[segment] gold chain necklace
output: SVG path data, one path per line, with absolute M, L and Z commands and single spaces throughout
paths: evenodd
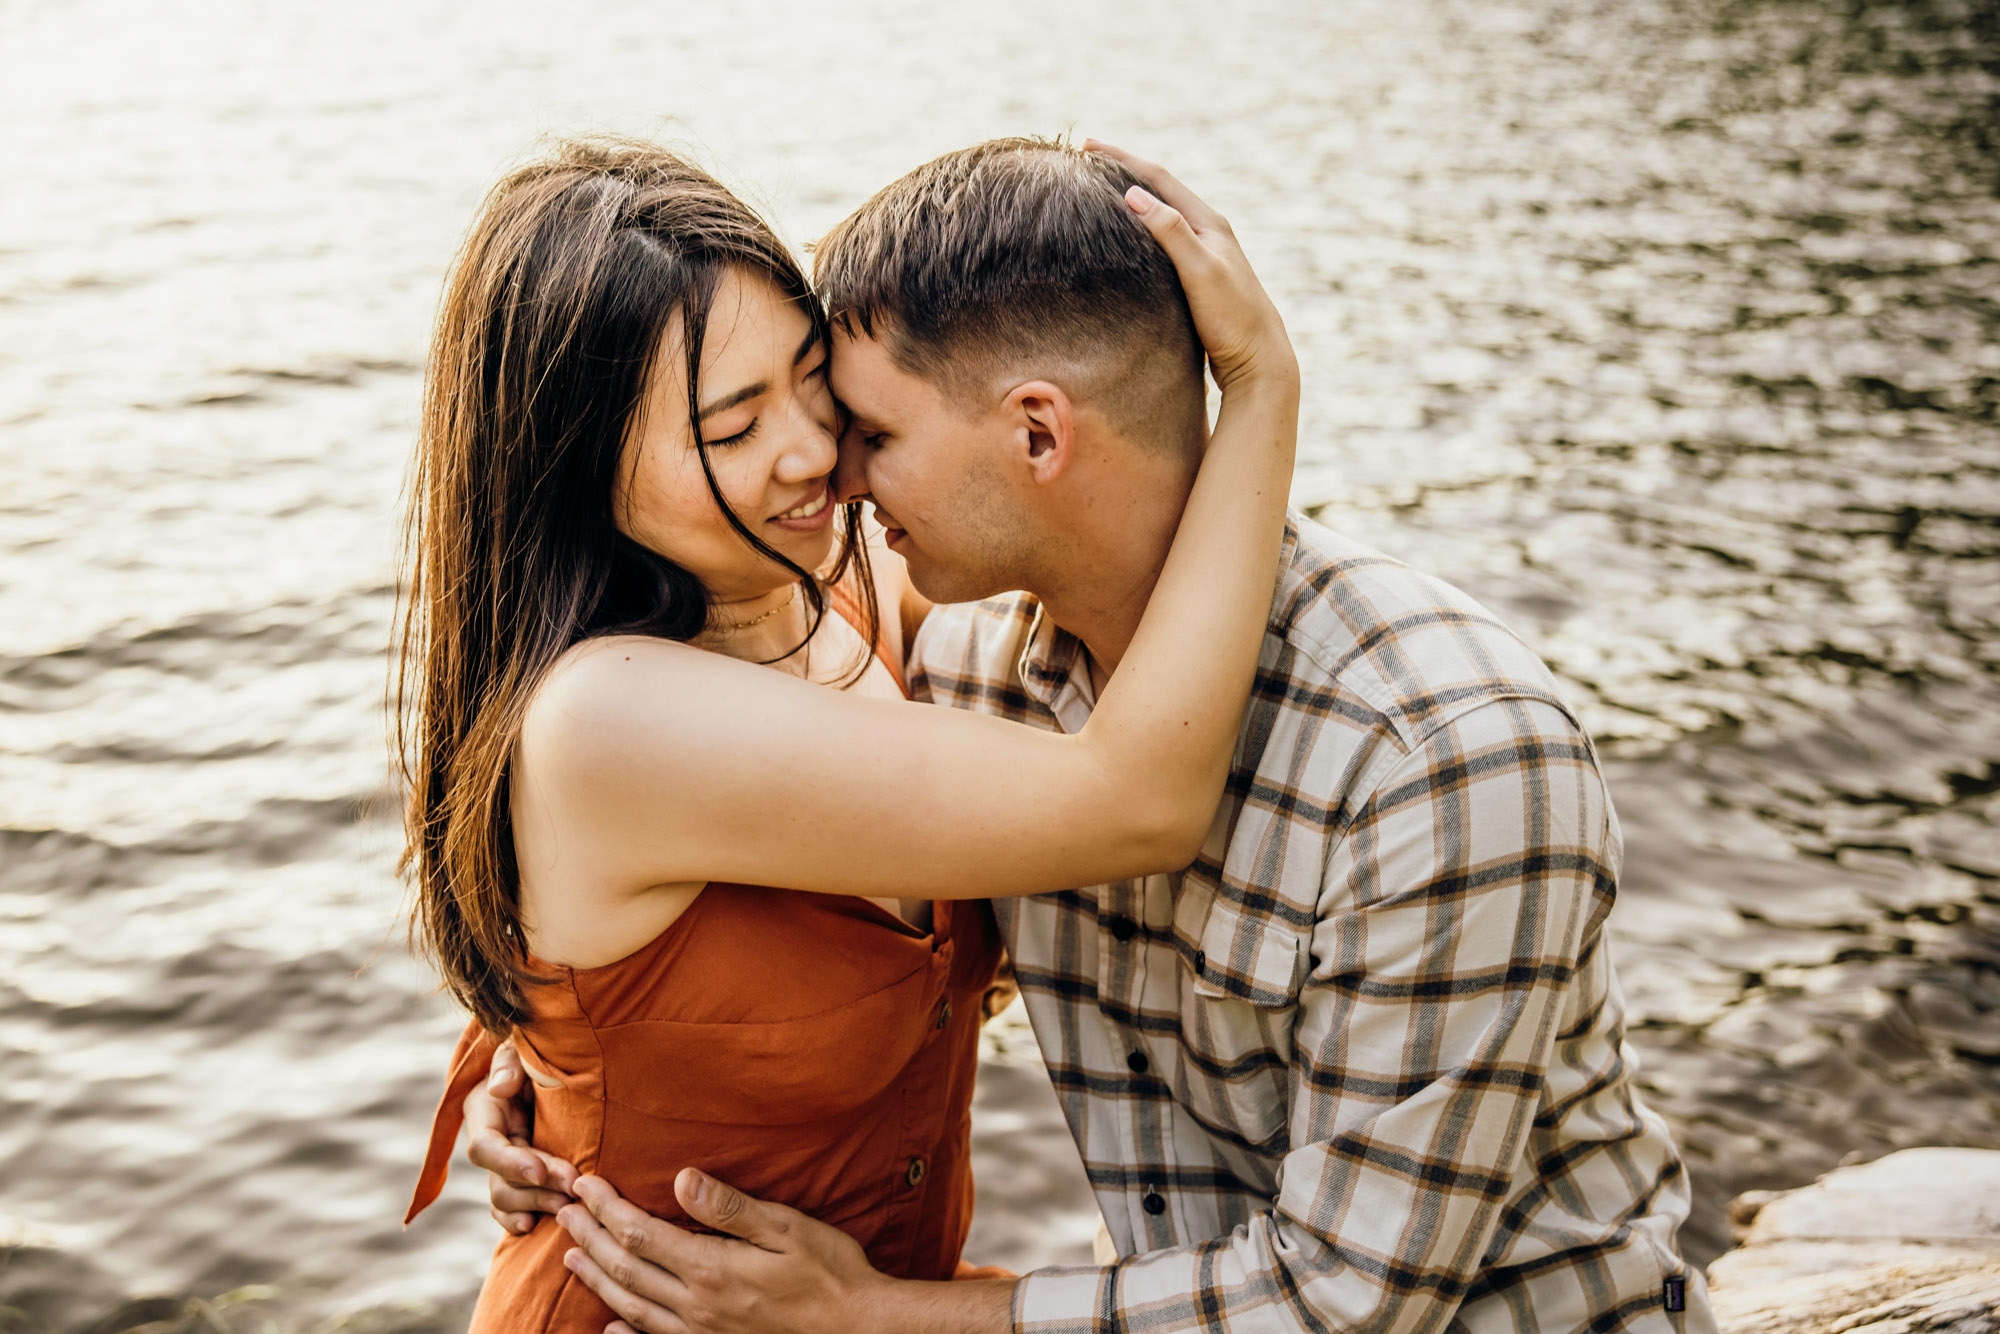
M 796 599 L 798 587 L 795 583 L 791 589 L 791 593 L 785 601 L 757 616 L 741 622 L 726 622 L 718 627 L 720 631 L 726 633 L 754 627 L 768 621 L 789 607 Z

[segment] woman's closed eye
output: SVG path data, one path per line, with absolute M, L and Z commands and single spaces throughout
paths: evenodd
M 761 418 L 753 418 L 749 425 L 739 432 L 727 437 L 704 441 L 712 447 L 725 447 L 745 443 L 755 435 L 761 423 Z

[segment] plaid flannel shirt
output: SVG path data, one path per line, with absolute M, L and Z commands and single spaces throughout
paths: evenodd
M 1687 1177 L 1663 1123 L 1637 1101 L 1604 932 L 1622 848 L 1590 742 L 1538 656 L 1465 594 L 1293 515 L 1252 700 L 1224 800 L 1199 860 L 1182 872 L 996 904 L 1032 1023 L 1119 1257 L 1112 1266 L 1037 1270 L 1018 1285 L 1014 1327 L 1037 1334 L 1119 1331 L 1698 1331 L 1712 1328 L 1699 1275 L 1678 1258 L 1675 1235 L 1688 1207 Z M 917 695 L 1051 729 L 1078 730 L 1094 704 L 1084 650 L 1023 593 L 933 612 L 911 653 Z

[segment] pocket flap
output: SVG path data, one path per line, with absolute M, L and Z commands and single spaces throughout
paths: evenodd
M 1217 889 L 1204 885 L 1205 894 L 1184 892 L 1176 908 L 1176 934 L 1182 962 L 1193 973 L 1193 990 L 1203 996 L 1234 999 L 1265 1008 L 1286 1008 L 1295 1004 L 1307 970 L 1309 954 L 1298 931 L 1274 917 L 1227 901 Z M 1196 876 L 1188 874 L 1185 890 L 1193 890 Z

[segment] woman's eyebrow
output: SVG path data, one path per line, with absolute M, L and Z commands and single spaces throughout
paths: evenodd
M 769 386 L 767 381 L 758 381 L 721 397 L 702 408 L 698 415 L 698 420 L 705 420 L 711 416 L 766 392 Z M 818 329 L 812 329 L 794 354 L 793 365 L 798 365 L 822 342 Z
M 808 331 L 807 335 L 800 345 L 793 359 L 793 366 L 799 365 L 822 341 L 819 329 L 815 327 Z
M 769 386 L 765 381 L 760 381 L 732 392 L 712 402 L 701 409 L 698 415 L 698 420 L 705 420 L 711 416 L 766 392 Z

